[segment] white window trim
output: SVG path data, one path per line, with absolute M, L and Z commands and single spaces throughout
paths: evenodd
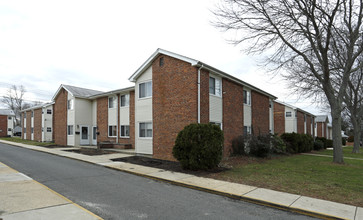
M 151 86 L 152 84 L 152 80 L 149 80 L 145 81 L 139 82 L 137 87 L 138 91 L 138 100 L 151 99 L 153 94 L 153 87 L 151 90 L 151 96 L 144 97 L 140 98 L 140 84 L 142 84 L 146 83 L 151 82 Z
M 107 129 L 108 135 L 108 137 L 111 138 L 117 138 L 117 125 L 108 125 L 108 131 Z M 110 126 L 114 126 L 116 129 L 116 135 L 114 136 L 110 136 L 109 129 Z
M 67 136 L 74 136 L 75 131 L 74 130 L 74 126 L 72 125 L 67 125 Z M 69 134 L 69 126 L 72 126 L 72 134 Z
M 128 93 L 129 94 L 121 94 L 120 97 L 120 108 L 126 108 L 130 107 L 130 94 Z M 129 99 L 129 101 L 128 105 L 124 106 L 121 106 L 121 102 L 122 104 L 121 99 L 122 96 L 125 96 L 128 95 Z
M 220 129 L 223 130 L 223 123 L 221 122 L 214 121 L 210 121 L 210 123 L 216 125 L 220 124 Z
M 222 87 L 222 79 L 214 76 L 212 75 L 213 76 L 209 76 L 209 78 L 213 78 L 215 81 L 216 83 L 217 79 L 220 83 L 220 95 L 217 95 L 216 92 L 216 85 L 214 89 L 215 90 L 214 93 L 216 94 L 213 94 L 209 93 L 210 96 L 219 97 L 217 98 L 222 98 L 222 92 L 223 94 L 222 90 L 223 92 Z M 208 88 L 208 93 L 209 91 L 209 86 Z M 209 84 L 209 79 L 208 82 Z
M 140 124 L 143 123 L 151 123 L 151 124 L 153 128 L 153 122 L 151 121 L 142 121 L 138 122 L 138 138 L 141 139 L 153 139 L 153 136 L 154 132 L 152 128 L 152 136 L 150 137 L 140 137 Z
M 251 91 L 249 90 L 243 89 L 243 94 L 244 96 L 244 91 L 248 92 L 247 93 L 247 101 L 246 99 L 247 103 L 246 102 L 245 104 L 243 99 L 243 104 L 247 106 L 251 106 L 252 100 L 251 95 Z
M 120 138 L 130 138 L 130 125 L 120 125 Z M 122 136 L 121 133 L 121 126 L 129 126 L 129 136 Z
M 285 114 L 285 118 L 293 118 L 293 115 L 291 111 L 286 111 Z M 290 116 L 287 116 L 287 113 L 290 113 Z

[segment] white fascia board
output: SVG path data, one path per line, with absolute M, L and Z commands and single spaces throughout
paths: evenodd
M 147 69 L 149 68 L 154 60 L 159 54 L 163 54 L 189 63 L 193 66 L 197 65 L 199 61 L 183 56 L 169 51 L 164 50 L 159 48 L 141 65 L 129 79 L 129 81 L 134 82 L 135 82 L 138 77 Z
M 68 89 L 63 86 L 63 85 L 62 83 L 52 98 L 52 102 L 54 102 L 55 99 L 62 88 L 63 88 L 69 93 L 73 96 L 74 96 Z

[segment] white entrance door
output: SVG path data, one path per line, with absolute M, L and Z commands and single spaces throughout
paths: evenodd
M 88 145 L 90 144 L 89 139 L 89 127 L 87 126 L 81 126 L 80 145 Z
M 92 145 L 97 145 L 97 127 L 95 126 L 93 126 L 92 133 Z

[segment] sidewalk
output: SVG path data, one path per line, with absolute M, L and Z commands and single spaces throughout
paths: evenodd
M 208 192 L 258 204 L 299 213 L 315 217 L 327 219 L 342 219 L 363 220 L 363 208 L 329 201 L 323 200 L 287 193 L 240 184 L 217 180 L 213 179 L 194 176 L 189 174 L 173 172 L 155 168 L 148 167 L 122 162 L 113 162 L 111 159 L 130 156 L 131 155 L 118 153 L 105 155 L 94 156 L 90 156 L 64 151 L 66 148 L 58 148 L 52 149 L 0 140 L 0 142 L 39 151 L 79 160 L 113 169 L 114 169 L 153 179 L 164 181 L 173 184 Z M 1 197 L 0 199 L 0 208 L 1 206 Z
M 36 181 L 29 177 L 11 168 L 0 162 L 0 219 L 6 220 L 31 219 L 72 219 L 76 220 L 81 219 L 103 219 L 77 205 L 71 201 Z

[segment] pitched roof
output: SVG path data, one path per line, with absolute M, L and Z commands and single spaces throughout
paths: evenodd
M 13 110 L 7 109 L 0 109 L 0 115 L 15 116 L 15 114 Z
M 57 96 L 61 89 L 63 88 L 73 96 L 75 97 L 82 98 L 88 98 L 91 96 L 93 96 L 104 92 L 100 91 L 89 89 L 73 86 L 69 85 L 64 85 L 62 83 L 54 95 L 52 99 L 54 102 L 54 100 Z
M 49 103 L 45 103 L 40 105 L 35 106 L 25 109 L 24 109 L 20 112 L 24 112 L 27 111 L 41 108 L 49 106 L 54 104 L 54 102 L 47 102 Z
M 327 115 L 317 115 L 315 121 L 316 122 L 325 122 L 327 119 L 329 123 L 329 120 Z
M 315 115 L 302 109 L 286 103 L 278 100 L 274 100 L 274 102 L 278 103 L 285 106 L 289 107 L 293 109 L 304 113 L 310 115 L 314 117 L 316 117 Z
M 151 66 L 153 61 L 156 59 L 159 54 L 163 54 L 186 62 L 191 64 L 193 66 L 205 69 L 210 71 L 214 73 L 244 86 L 268 96 L 274 99 L 278 98 L 277 97 L 262 90 L 254 86 L 239 79 L 224 72 L 204 63 L 200 61 L 184 56 L 168 51 L 159 48 L 141 65 L 129 79 L 131 82 L 135 82 L 138 77 L 147 69 Z

